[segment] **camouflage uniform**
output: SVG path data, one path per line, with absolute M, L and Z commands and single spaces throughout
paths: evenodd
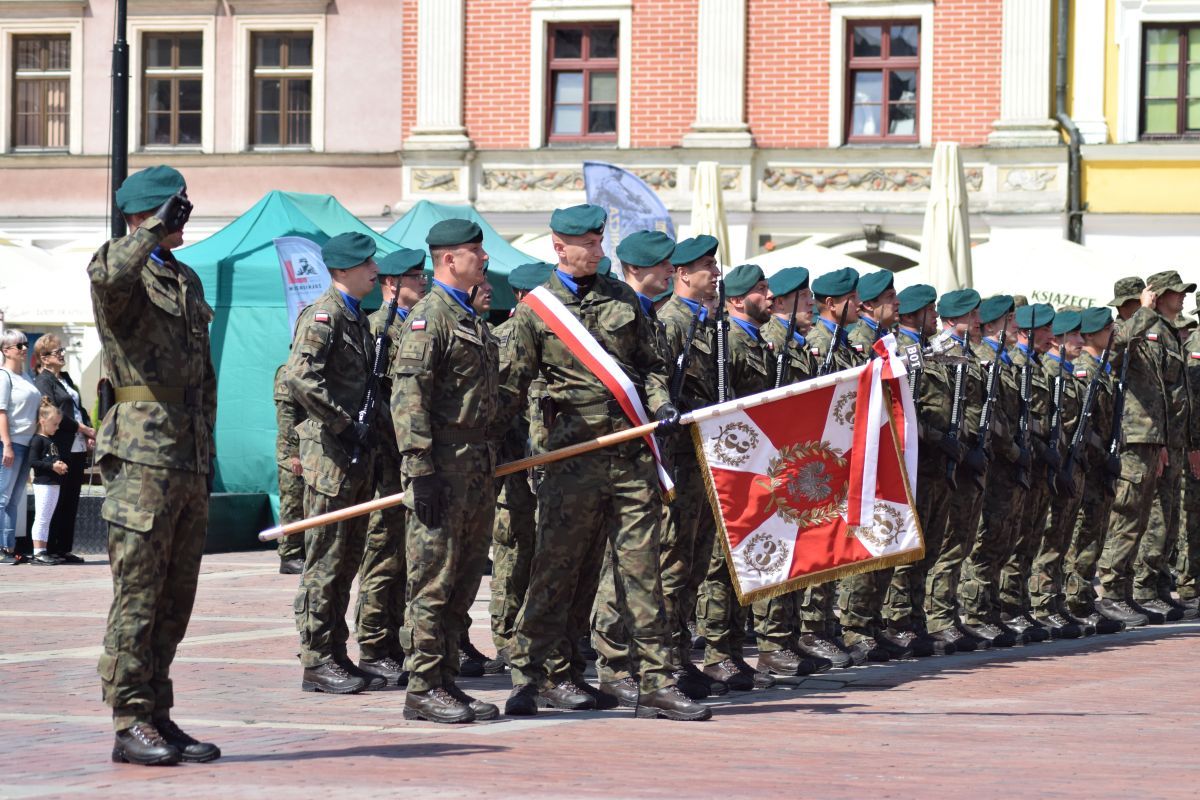
M 1049 497 L 1048 513 L 1041 529 L 1041 540 L 1032 563 L 1028 587 L 1032 614 L 1043 617 L 1064 611 L 1065 587 L 1064 562 L 1083 497 L 1084 472 L 1077 467 L 1073 476 L 1075 495 L 1057 494 Z M 1049 355 L 1043 359 L 1043 367 L 1052 386 L 1055 379 L 1061 377 L 1063 388 L 1060 408 L 1060 435 L 1057 444 L 1058 452 L 1065 463 L 1071 439 L 1081 416 L 1083 394 L 1087 388 L 1074 373 L 1074 366 L 1068 362 L 1059 363 L 1056 357 Z M 1050 475 L 1047 480 L 1056 479 Z
M 293 473 L 291 465 L 292 459 L 299 457 L 298 438 L 295 427 L 305 418 L 304 410 L 292 401 L 286 382 L 286 365 L 281 365 L 276 372 L 274 380 L 274 397 L 277 427 L 276 451 L 279 491 L 279 521 L 281 525 L 303 519 L 303 499 L 304 485 L 303 478 Z M 279 538 L 277 545 L 277 551 L 281 561 L 304 558 L 304 539 L 302 535 L 293 535 Z
M 356 636 L 362 660 L 373 661 L 391 658 L 403 664 L 404 653 L 399 643 L 399 631 L 403 623 L 407 575 L 405 545 L 405 512 L 401 505 L 373 512 L 368 519 L 364 551 L 358 574 L 359 592 L 355 618 Z M 378 392 L 380 411 L 376 416 L 372 435 L 378 443 L 375 452 L 374 496 L 378 498 L 402 493 L 400 456 L 390 415 L 382 412 L 382 405 L 391 400 L 391 375 L 381 380 Z M 406 313 L 398 309 L 396 317 L 387 331 L 389 354 L 394 355 L 399 348 L 401 327 Z M 367 317 L 372 337 L 379 337 L 387 320 L 389 308 L 385 305 Z
M 1166 387 L 1171 382 L 1164 379 L 1163 364 L 1167 352 L 1179 352 L 1177 373 L 1170 376 L 1176 380 L 1183 371 L 1182 353 L 1173 327 L 1152 309 L 1139 308 L 1132 317 L 1117 324 L 1114 345 L 1124 358 L 1131 359 L 1127 372 L 1122 421 L 1121 471 L 1111 509 L 1107 534 L 1098 564 L 1098 576 L 1106 598 L 1117 600 L 1133 600 L 1133 572 L 1140 539 L 1147 526 L 1152 500 L 1157 489 L 1160 454 L 1166 444 L 1169 398 Z M 1147 338 L 1152 333 L 1158 341 L 1151 341 Z
M 306 518 L 367 501 L 372 496 L 372 452 L 361 453 L 358 464 L 350 464 L 352 454 L 338 435 L 353 423 L 364 395 L 373 357 L 373 342 L 365 313 L 352 311 L 337 288 L 333 286 L 301 313 L 287 367 L 289 392 L 309 415 L 298 427 L 299 447 L 305 484 L 304 511 Z M 309 529 L 305 535 L 305 567 L 293 608 L 301 643 L 301 664 L 306 669 L 319 667 L 333 660 L 345 661 L 349 632 L 345 621 L 351 586 L 362 559 L 367 519 L 359 515 L 335 524 Z
M 951 493 L 946 481 L 946 459 L 938 446 L 949 425 L 953 395 L 953 386 L 945 365 L 927 357 L 924 362 L 917 401 L 920 440 L 916 496 L 917 513 L 921 523 L 925 552 L 922 560 L 894 569 L 885 598 L 885 615 L 891 628 L 903 631 L 925 631 L 926 583 L 929 571 L 940 554 L 948 520 Z M 896 337 L 901 350 L 912 345 L 922 345 L 921 339 L 908 329 L 901 328 Z
M 790 347 L 784 347 L 788 326 L 787 322 L 776 315 L 759 329 L 762 336 L 773 347 L 776 354 L 785 354 L 787 359 L 784 375 L 785 384 L 796 383 L 814 376 L 817 368 L 805 338 L 797 332 Z
M 210 354 L 208 326 L 213 317 L 196 273 L 164 252 L 159 261 L 153 252 L 167 232 L 163 223 L 153 216 L 131 234 L 101 246 L 87 269 L 106 371 L 116 389 L 116 402 L 100 424 L 95 452 L 107 491 L 101 514 L 109 526 L 108 550 L 113 581 L 113 597 L 99 666 L 103 701 L 112 708 L 115 731 L 167 717 L 174 702 L 169 670 L 191 615 L 207 528 L 208 502 L 206 479 L 211 469 L 216 403 L 216 381 Z
M 832 635 L 835 627 L 834 603 L 838 583 L 831 581 L 807 587 L 798 598 L 800 627 L 802 633 L 815 635 L 824 638 Z M 814 366 L 814 376 L 823 364 L 833 342 L 833 323 L 821 318 L 816 321 L 806 338 L 809 355 Z M 833 352 L 830 373 L 858 366 L 867 360 L 866 356 L 847 343 L 848 334 L 844 334 L 843 343 Z
M 1076 470 L 1085 476 L 1082 498 L 1065 564 L 1066 578 L 1065 590 L 1067 607 L 1072 615 L 1079 617 L 1091 614 L 1097 597 L 1093 587 L 1097 562 L 1105 539 L 1112 499 L 1107 489 L 1107 474 L 1104 470 L 1112 421 L 1114 379 L 1110 362 L 1097 384 L 1097 389 L 1086 446 Z M 1100 370 L 1100 361 L 1085 351 L 1075 362 L 1076 369 L 1086 373 L 1086 381 L 1090 383 Z
M 496 446 L 488 438 L 488 429 L 498 417 L 498 345 L 484 321 L 457 301 L 441 284 L 436 285 L 412 310 L 403 325 L 400 346 L 394 359 L 391 410 L 405 479 L 436 474 L 445 481 L 445 501 L 440 528 L 431 528 L 410 513 L 407 532 L 408 604 L 399 640 L 406 653 L 410 692 L 423 692 L 452 683 L 458 674 L 460 641 L 486 565 L 494 517 Z M 405 488 L 411 505 L 411 487 Z
M 659 537 L 662 512 L 660 490 L 652 454 L 645 442 L 635 440 L 548 465 L 538 493 L 537 537 L 526 600 L 519 615 L 512 647 L 513 685 L 534 684 L 544 689 L 571 679 L 571 609 L 578 606 L 577 590 L 598 579 L 604 543 L 613 545 L 625 608 L 643 691 L 653 691 L 673 684 L 668 628 L 659 574 Z M 509 336 L 502 392 L 508 414 L 519 408 L 531 382 L 539 371 L 546 378 L 548 396 L 558 412 L 549 429 L 549 447 L 555 449 L 631 427 L 606 386 L 568 350 L 527 305 L 517 309 Z M 654 333 L 631 288 L 605 276 L 596 276 L 590 289 L 576 296 L 556 274 L 544 286 L 572 312 L 646 395 L 649 414 L 668 403 L 666 368 L 654 344 Z
M 1181 492 L 1179 529 L 1181 533 L 1177 547 L 1176 569 L 1177 577 L 1177 590 L 1181 600 L 1192 600 L 1200 596 L 1200 482 L 1185 464 Z M 1187 360 L 1186 375 L 1189 403 L 1189 421 L 1193 430 L 1200 426 L 1200 329 L 1193 332 L 1185 344 L 1184 349 Z

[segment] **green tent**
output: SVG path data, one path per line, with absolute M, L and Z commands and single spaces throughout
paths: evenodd
M 395 251 L 397 245 L 371 230 L 331 196 L 272 191 L 242 216 L 208 238 L 176 252 L 179 259 L 197 271 L 204 286 L 206 299 L 216 312 L 210 334 L 218 382 L 217 449 L 217 488 L 225 492 L 278 494 L 275 454 L 276 427 L 273 394 L 274 372 L 288 358 L 291 336 L 280 268 L 273 239 L 286 236 L 302 236 L 321 243 L 342 232 L 362 232 L 375 238 L 381 255 Z M 380 305 L 378 296 L 363 301 L 367 307 Z
M 426 250 L 425 237 L 431 227 L 437 222 L 448 219 L 468 219 L 477 223 L 483 231 L 483 246 L 489 257 L 489 267 L 488 276 L 493 288 L 493 311 L 514 308 L 515 298 L 507 282 L 508 273 L 517 266 L 538 260 L 512 247 L 472 206 L 439 204 L 422 199 L 383 233 L 383 235 L 407 248 Z M 427 269 L 433 269 L 430 257 L 426 255 Z

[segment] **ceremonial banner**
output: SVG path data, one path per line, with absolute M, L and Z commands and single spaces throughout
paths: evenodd
M 310 239 L 298 236 L 290 236 L 273 239 L 280 264 L 284 290 L 284 299 L 289 313 L 289 332 L 294 332 L 299 313 L 326 291 L 330 284 L 330 276 L 324 264 L 320 246 Z
M 739 599 L 743 605 L 837 578 L 914 562 L 925 554 L 914 501 L 917 446 L 915 410 L 902 361 L 889 353 L 894 341 L 889 335 L 875 345 L 879 357 L 860 367 L 729 402 L 698 412 L 692 430 Z
M 620 271 L 615 254 L 616 247 L 624 237 L 638 231 L 661 231 L 674 238 L 675 230 L 670 214 L 654 190 L 642 179 L 624 169 L 608 163 L 584 161 L 583 172 L 587 202 L 604 208 L 608 216 L 602 244 L 605 255 L 613 260 L 614 271 Z

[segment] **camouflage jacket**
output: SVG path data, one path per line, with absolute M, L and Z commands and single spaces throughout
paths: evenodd
M 716 328 L 713 318 L 709 317 L 697 326 L 692 341 L 678 403 L 681 410 L 688 411 L 714 404 L 717 400 Z M 674 295 L 659 309 L 659 318 L 664 326 L 667 346 L 666 359 L 669 372 L 673 377 L 678 359 L 684 349 L 694 316 L 691 308 L 680 298 Z
M 1074 365 L 1069 362 L 1061 362 L 1061 367 L 1056 353 L 1048 353 L 1042 357 L 1042 365 L 1051 393 L 1051 416 L 1049 421 L 1052 427 L 1056 382 L 1061 375 L 1063 389 L 1059 411 L 1061 415 L 1060 436 L 1057 444 L 1060 454 L 1065 454 L 1072 435 L 1078 423 L 1082 409 L 1082 396 L 1086 386 L 1074 375 Z
M 731 319 L 728 363 L 731 398 L 745 397 L 774 388 L 775 368 L 775 357 L 772 346 L 761 338 L 761 334 L 754 338 L 738 324 Z
M 102 245 L 88 267 L 94 312 L 103 350 L 105 370 L 118 392 L 124 387 L 147 387 L 165 394 L 167 390 L 179 395 L 179 400 L 117 402 L 101 422 L 97 437 L 96 459 L 109 455 L 139 464 L 208 473 L 214 452 L 213 434 L 216 411 L 216 378 L 211 358 L 208 326 L 214 315 L 204 298 L 201 282 L 195 272 L 165 252 L 160 263 L 151 255 L 167 232 L 161 222 L 153 217 L 129 235 Z
M 274 398 L 277 426 L 276 457 L 279 467 L 290 469 L 292 457 L 299 457 L 299 442 L 297 427 L 306 417 L 304 409 L 293 401 L 286 380 L 286 363 L 277 369 L 274 381 Z
M 1122 433 L 1124 443 L 1166 445 L 1169 433 L 1169 418 L 1172 402 L 1171 387 L 1183 380 L 1184 355 L 1175 330 L 1164 318 L 1151 309 L 1139 308 L 1129 319 L 1119 322 L 1114 339 L 1114 352 L 1122 353 L 1114 367 L 1119 373 L 1125 358 L 1130 358 L 1126 379 Z
M 1020 405 L 1020 388 L 1026 366 L 1029 370 L 1030 384 L 1029 419 L 1030 447 L 1035 447 L 1035 440 L 1043 445 L 1047 443 L 1050 432 L 1051 387 L 1046 378 L 1046 372 L 1040 366 L 1042 359 L 1035 363 L 1030 360 L 1021 346 L 1015 345 L 1008 350 L 1017 375 L 1018 408 Z M 1018 424 L 1020 417 L 1020 410 L 1018 410 Z M 1031 456 L 1036 451 L 1031 448 Z
M 848 333 L 848 341 L 856 356 L 868 361 L 872 356 L 872 348 L 877 338 L 886 335 L 887 331 L 878 332 L 878 328 L 872 328 L 870 323 L 864 321 L 860 317 L 860 321 L 853 326 Z
M 912 370 L 909 374 L 910 386 L 912 381 L 919 379 L 916 401 L 919 427 L 921 465 L 938 463 L 944 467 L 944 457 L 937 447 L 950 425 L 953 394 L 952 378 L 946 364 L 935 360 L 930 353 L 925 352 L 919 377 Z M 921 339 L 908 330 L 901 327 L 896 334 L 898 357 L 905 359 L 905 349 L 912 345 L 922 345 Z
M 352 454 L 337 435 L 354 421 L 362 403 L 373 358 L 373 342 L 366 316 L 360 312 L 356 318 L 338 290 L 332 286 L 300 314 L 287 367 L 287 385 L 293 400 L 304 409 L 308 417 L 297 426 L 300 455 L 306 483 L 321 493 L 330 496 L 337 495 L 349 469 Z
M 986 388 L 986 377 L 980 362 L 973 349 L 968 350 L 955 339 L 950 339 L 947 348 L 940 355 L 953 359 L 966 358 L 963 375 L 966 382 L 964 388 L 963 418 L 960 423 L 959 432 L 959 441 L 973 444 L 977 439 Z M 952 403 L 953 399 L 958 363 L 946 365 L 949 376 Z
M 1020 416 L 1019 373 L 1014 364 L 1006 364 L 1001 358 L 999 365 L 998 384 L 994 389 L 993 416 L 991 426 L 990 441 L 993 455 L 999 455 L 1011 462 L 1019 460 L 1020 450 L 1015 441 Z M 984 396 L 986 400 L 986 389 L 992 367 L 998 356 L 998 349 L 982 339 L 979 343 L 972 342 L 972 348 L 984 374 Z
M 526 304 L 518 305 L 507 340 L 501 386 L 505 415 L 519 412 L 532 380 L 540 373 L 546 380 L 548 398 L 557 411 L 549 435 L 549 446 L 554 449 L 632 427 L 606 386 L 587 368 Z M 651 419 L 659 408 L 669 402 L 666 365 L 656 345 L 651 320 L 643 313 L 633 290 L 623 283 L 605 276 L 597 276 L 591 289 L 578 298 L 555 274 L 543 285 L 573 314 L 617 363 L 641 394 Z
M 489 427 L 500 417 L 498 407 L 498 344 L 483 320 L 458 303 L 442 286 L 435 284 L 430 292 L 415 305 L 402 326 L 400 346 L 394 357 L 391 413 L 405 476 L 425 476 L 441 471 L 466 472 L 495 470 L 495 448 L 490 439 Z
M 1190 431 L 1194 433 L 1200 431 L 1200 328 L 1191 334 L 1184 344 L 1184 350 L 1186 358 L 1186 383 L 1188 390 L 1188 415 Z M 1185 470 L 1189 475 L 1190 471 Z
M 1113 402 L 1113 391 L 1116 379 L 1110 362 L 1097 382 L 1088 433 L 1082 443 L 1084 447 L 1079 455 L 1081 465 L 1089 465 L 1095 468 L 1101 468 L 1107 456 L 1107 450 L 1111 435 Z M 1085 351 L 1073 362 L 1076 378 L 1084 382 L 1081 404 L 1086 398 L 1087 389 L 1100 372 L 1100 359 Z
M 784 383 L 794 383 L 814 377 L 817 367 L 808 348 L 807 340 L 800 341 L 795 339 L 785 347 L 788 325 L 782 318 L 773 315 L 770 321 L 763 325 L 760 330 L 762 337 L 773 346 L 777 358 L 786 358 L 786 364 L 784 378 Z
M 523 410 L 513 415 L 500 435 L 501 440 L 499 456 L 501 462 L 513 461 L 545 451 L 547 446 L 547 433 L 543 413 L 543 400 L 546 396 L 545 381 L 539 376 L 530 383 L 528 398 Z M 492 330 L 499 344 L 500 373 L 505 371 L 506 345 L 513 318 L 511 315 Z M 497 419 L 499 425 L 504 426 L 505 418 Z
M 377 407 L 380 411 L 375 416 L 381 449 L 389 448 L 395 452 L 396 446 L 395 434 L 390 411 L 390 403 L 392 395 L 392 372 L 395 362 L 395 356 L 398 351 L 403 323 L 407 312 L 398 308 L 396 316 L 386 333 L 388 350 L 384 355 L 386 359 L 383 371 L 384 375 L 377 389 Z M 387 321 L 389 307 L 385 304 L 367 317 L 369 328 L 373 340 L 377 340 Z
M 806 342 L 814 367 L 814 376 L 823 364 L 827 354 L 833 341 L 832 330 L 823 319 L 817 319 L 806 338 Z M 846 330 L 842 344 L 833 355 L 831 371 L 838 371 L 861 365 L 868 360 L 867 356 L 854 349 L 848 340 L 850 333 Z

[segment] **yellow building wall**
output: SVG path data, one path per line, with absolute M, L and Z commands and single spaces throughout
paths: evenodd
M 1090 161 L 1085 158 L 1083 162 L 1083 201 L 1091 213 L 1200 214 L 1200 161 Z
M 1115 17 L 1117 0 L 1106 0 L 1106 34 L 1104 111 L 1108 132 L 1108 141 L 1112 143 L 1114 133 L 1117 129 L 1119 48 L 1112 33 L 1115 29 Z

